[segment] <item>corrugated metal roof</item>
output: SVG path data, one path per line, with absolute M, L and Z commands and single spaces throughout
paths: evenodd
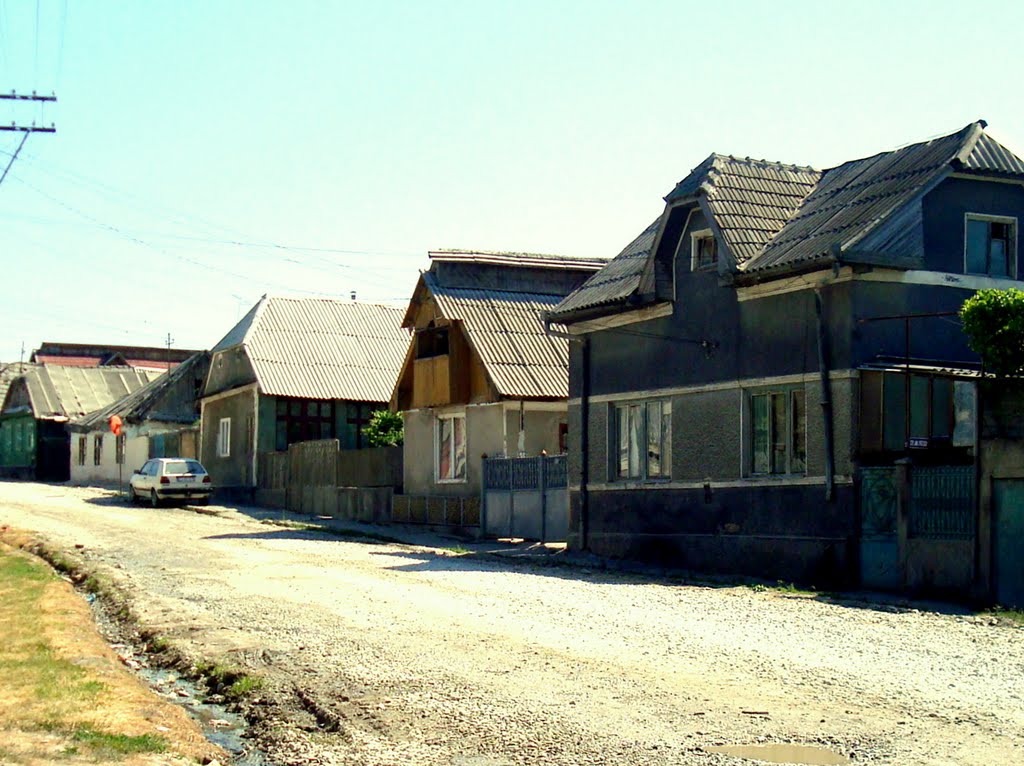
M 0 363 L 0 407 L 2 407 L 8 389 L 12 381 L 23 374 L 26 371 L 34 368 L 35 364 L 24 362 L 13 362 L 11 363 Z
M 318 298 L 292 298 L 264 297 L 215 348 L 214 352 L 242 344 L 252 364 L 261 390 L 266 395 L 356 401 L 385 402 L 389 400 L 410 342 L 408 333 L 401 329 L 402 309 L 374 304 Z
M 558 315 L 593 307 L 615 303 L 624 300 L 634 293 L 638 287 L 661 220 L 659 216 L 648 227 L 603 268 L 584 282 L 581 286 L 559 302 L 550 313 Z
M 969 154 L 961 159 L 963 169 L 978 172 L 1012 175 L 1024 175 L 1024 161 L 986 133 L 981 133 Z
M 470 343 L 478 354 L 499 395 L 510 398 L 566 398 L 568 394 L 568 340 L 546 334 L 541 313 L 554 307 L 559 301 L 559 296 L 495 290 L 448 288 L 440 285 L 431 273 L 425 273 L 423 278 L 441 313 L 447 319 L 461 321 Z
M 586 258 L 549 254 L 527 253 L 507 251 L 492 251 L 449 249 L 442 249 L 428 252 L 428 257 L 434 261 L 467 262 L 498 265 L 529 266 L 539 266 L 558 269 L 600 268 L 607 263 L 607 259 Z
M 161 374 L 142 387 L 102 408 L 74 420 L 72 426 L 74 430 L 88 431 L 100 426 L 115 414 L 121 417 L 124 422 L 141 422 L 149 417 L 151 409 L 163 393 L 183 377 L 195 374 L 203 377 L 208 366 L 211 352 L 202 352 L 177 365 L 169 374 Z M 194 422 L 190 420 L 182 422 Z
M 89 368 L 58 366 L 40 366 L 24 374 L 34 416 L 39 419 L 75 419 L 106 406 L 137 390 L 158 377 L 161 373 L 124 367 L 97 367 Z

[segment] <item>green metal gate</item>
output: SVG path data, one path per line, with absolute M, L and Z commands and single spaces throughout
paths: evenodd
M 970 539 L 975 536 L 975 475 L 973 466 L 947 466 L 915 467 L 911 470 L 910 479 L 909 537 L 945 540 Z
M 860 469 L 859 495 L 861 520 L 860 557 L 861 582 L 864 587 L 887 589 L 898 588 L 903 580 L 899 562 L 899 548 L 897 531 L 898 487 L 898 469 L 894 467 L 872 467 Z

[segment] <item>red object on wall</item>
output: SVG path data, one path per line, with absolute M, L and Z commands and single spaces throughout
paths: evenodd
M 116 436 L 120 436 L 122 432 L 122 419 L 117 415 L 112 415 L 109 419 L 109 426 L 112 433 Z

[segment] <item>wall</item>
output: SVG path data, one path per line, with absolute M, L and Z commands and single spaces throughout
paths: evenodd
M 211 476 L 216 491 L 232 492 L 253 487 L 254 483 L 252 464 L 252 439 L 248 429 L 253 428 L 254 402 L 254 389 L 247 389 L 211 401 L 205 399 L 203 407 L 200 460 Z M 217 450 L 218 431 L 220 418 L 231 418 L 231 433 L 230 456 L 220 457 Z
M 405 435 L 403 451 L 404 459 L 403 477 L 404 493 L 408 495 L 479 496 L 481 489 L 481 454 L 493 455 L 502 453 L 504 449 L 502 420 L 503 416 L 503 404 L 470 405 L 464 408 L 424 409 L 403 412 Z M 465 411 L 466 420 L 467 477 L 465 482 L 438 482 L 434 481 L 435 419 L 438 413 Z
M 1013 216 L 1018 219 L 1018 246 L 1021 234 L 1020 228 L 1024 223 L 1024 188 L 1016 184 L 955 178 L 948 178 L 923 198 L 924 237 L 927 269 L 961 274 L 965 272 L 964 251 L 965 214 L 969 212 L 990 215 Z M 1020 246 L 1017 250 L 1018 269 L 1017 273 L 1020 278 Z
M 559 409 L 534 409 L 538 406 L 526 401 L 523 414 L 524 434 L 523 451 L 527 457 L 539 455 L 542 450 L 552 455 L 560 453 L 559 440 L 559 425 L 567 421 L 567 404 L 562 404 Z M 517 403 L 513 403 L 514 407 L 505 411 L 504 416 L 505 422 L 504 453 L 508 456 L 517 456 L 519 452 L 520 411 Z M 497 451 L 488 454 L 501 454 Z
M 70 479 L 72 483 L 85 485 L 94 484 L 110 484 L 117 483 L 119 479 L 119 467 L 116 461 L 116 438 L 107 428 L 86 433 L 74 432 L 70 434 L 71 453 L 70 468 Z M 125 443 L 125 462 L 120 466 L 122 483 L 127 484 L 134 470 L 139 469 L 149 458 L 149 440 L 147 436 L 128 434 Z M 103 443 L 100 453 L 100 465 L 95 464 L 95 436 L 102 436 Z M 85 454 L 84 465 L 79 464 L 79 440 L 81 436 L 85 438 Z
M 5 475 L 15 475 L 19 472 L 33 472 L 36 464 L 37 436 L 37 424 L 30 412 L 21 414 L 0 416 L 0 470 L 5 471 Z
M 242 345 L 213 353 L 203 392 L 203 396 L 209 396 L 256 382 L 256 377 L 245 351 Z

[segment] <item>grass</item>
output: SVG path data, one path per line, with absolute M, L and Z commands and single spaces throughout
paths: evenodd
M 4 723 L 5 762 L 31 762 L 38 758 L 83 756 L 94 761 L 120 760 L 132 754 L 162 752 L 169 746 L 165 738 L 151 733 L 133 734 L 100 725 L 108 700 L 120 694 L 91 670 L 73 661 L 72 650 L 79 650 L 80 632 L 93 629 L 78 622 L 92 619 L 77 598 L 43 563 L 0 545 L 0 718 Z
M 446 550 L 455 555 L 459 556 L 471 553 L 471 550 L 462 546 L 457 545 L 452 547 L 446 548 Z
M 195 665 L 195 673 L 206 680 L 207 684 L 214 691 L 221 694 L 229 701 L 237 701 L 262 688 L 263 682 L 261 678 L 247 673 L 237 668 L 211 663 L 200 662 Z
M 1024 626 L 1024 609 L 1012 608 L 1006 608 L 997 606 L 983 613 L 1014 623 L 1020 626 Z

